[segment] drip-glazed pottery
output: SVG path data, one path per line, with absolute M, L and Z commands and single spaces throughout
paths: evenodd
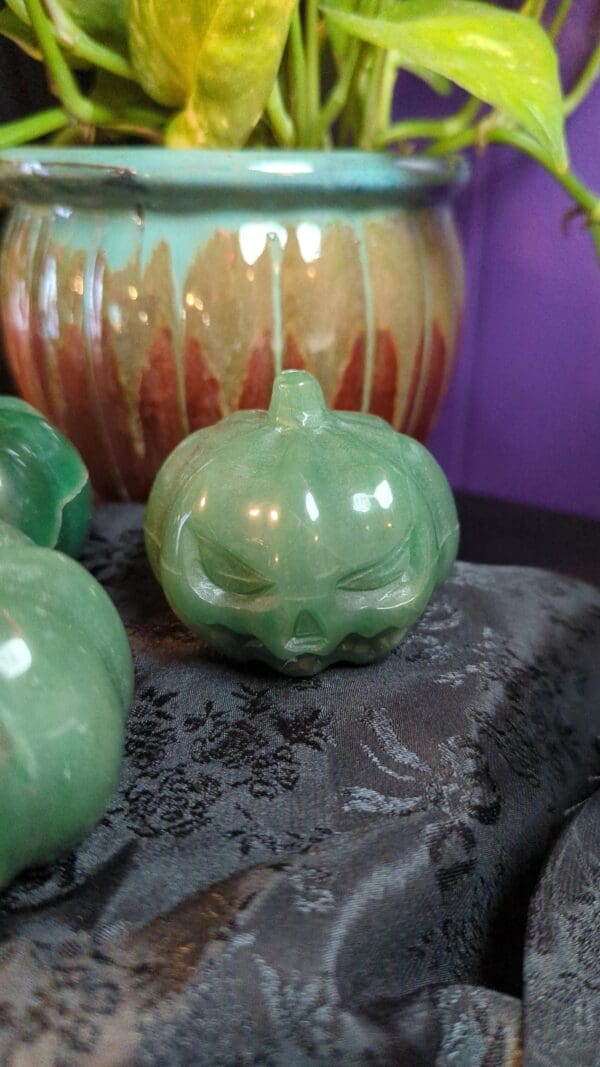
M 0 395 L 0 520 L 15 526 L 40 546 L 58 549 L 71 555 L 77 555 L 88 533 L 91 517 L 91 491 L 88 473 L 80 455 L 67 439 L 46 421 L 45 417 L 21 399 Z
M 289 675 L 310 675 L 337 661 L 368 663 L 392 650 L 424 610 L 436 586 L 445 579 L 456 557 L 459 526 L 451 490 L 439 466 L 423 446 L 372 415 L 330 411 L 317 380 L 306 372 L 285 371 L 276 379 L 269 411 L 237 412 L 216 426 L 196 432 L 178 447 L 161 469 L 150 496 L 145 523 L 147 552 L 153 569 L 177 615 L 209 644 L 238 660 L 260 660 Z
M 59 552 L 35 546 L 20 531 L 0 521 L 0 886 L 6 885 L 20 870 L 48 862 L 80 840 L 103 814 L 115 786 L 121 764 L 125 716 L 131 702 L 133 683 L 132 659 L 125 631 L 113 604 L 102 588 L 80 565 Z
M 403 159 L 390 153 L 253 151 L 207 152 L 141 148 L 34 148 L 0 153 L 0 192 L 15 202 L 5 232 L 0 268 L 0 300 L 6 352 L 19 391 L 75 442 L 89 467 L 95 488 L 106 497 L 145 499 L 159 466 L 183 437 L 240 409 L 267 408 L 275 375 L 284 368 L 305 369 L 318 378 L 330 407 L 372 412 L 415 438 L 425 439 L 449 380 L 463 301 L 462 262 L 448 196 L 466 175 L 460 160 Z

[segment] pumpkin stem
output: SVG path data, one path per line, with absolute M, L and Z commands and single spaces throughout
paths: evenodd
M 280 426 L 303 426 L 313 423 L 321 423 L 328 410 L 320 384 L 312 375 L 305 371 L 288 370 L 280 373 L 275 380 L 269 412 L 270 419 Z

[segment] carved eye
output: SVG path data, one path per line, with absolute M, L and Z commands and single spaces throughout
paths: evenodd
M 410 546 L 408 542 L 403 542 L 383 559 L 374 564 L 355 571 L 343 578 L 338 584 L 338 589 L 354 592 L 365 591 L 372 591 L 383 588 L 399 581 L 407 570 L 410 562 Z
M 203 568 L 207 576 L 213 584 L 227 592 L 242 595 L 257 595 L 267 591 L 272 588 L 273 584 L 259 572 L 223 547 L 205 538 L 200 539 L 200 555 Z

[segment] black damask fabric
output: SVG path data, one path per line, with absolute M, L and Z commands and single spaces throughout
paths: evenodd
M 140 508 L 114 505 L 99 509 L 84 561 L 112 596 L 128 628 L 136 663 L 136 700 L 130 716 L 120 788 L 102 822 L 78 850 L 50 867 L 21 877 L 0 898 L 0 1063 L 16 1067 L 303 1067 L 307 1065 L 357 1067 L 600 1067 L 600 794 L 593 795 L 600 775 L 600 593 L 577 582 L 536 570 L 459 564 L 404 644 L 377 667 L 338 667 L 309 680 L 284 679 L 262 668 L 235 668 L 201 646 L 171 615 L 144 559 Z

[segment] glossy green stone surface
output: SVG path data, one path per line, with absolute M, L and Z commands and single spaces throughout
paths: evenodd
M 175 613 L 208 643 L 238 660 L 261 660 L 286 674 L 310 675 L 337 661 L 367 664 L 394 648 L 424 610 L 436 586 L 445 579 L 457 555 L 458 523 L 452 492 L 439 466 L 425 448 L 374 416 L 328 410 L 318 382 L 307 372 L 285 371 L 276 378 L 270 410 L 241 412 L 190 436 L 168 457 L 155 482 L 146 512 L 146 548 L 153 569 Z
M 61 553 L 33 545 L 20 531 L 0 522 L 0 886 L 4 886 L 22 869 L 48 862 L 80 840 L 102 815 L 115 787 L 121 763 L 125 716 L 131 701 L 133 682 L 132 659 L 125 631 L 114 606 L 100 585 L 78 564 Z
M 30 405 L 17 398 L 2 396 L 0 400 L 0 519 L 19 528 L 38 545 L 77 555 L 87 537 L 91 516 L 91 491 L 87 470 L 79 454 L 70 442 Z

